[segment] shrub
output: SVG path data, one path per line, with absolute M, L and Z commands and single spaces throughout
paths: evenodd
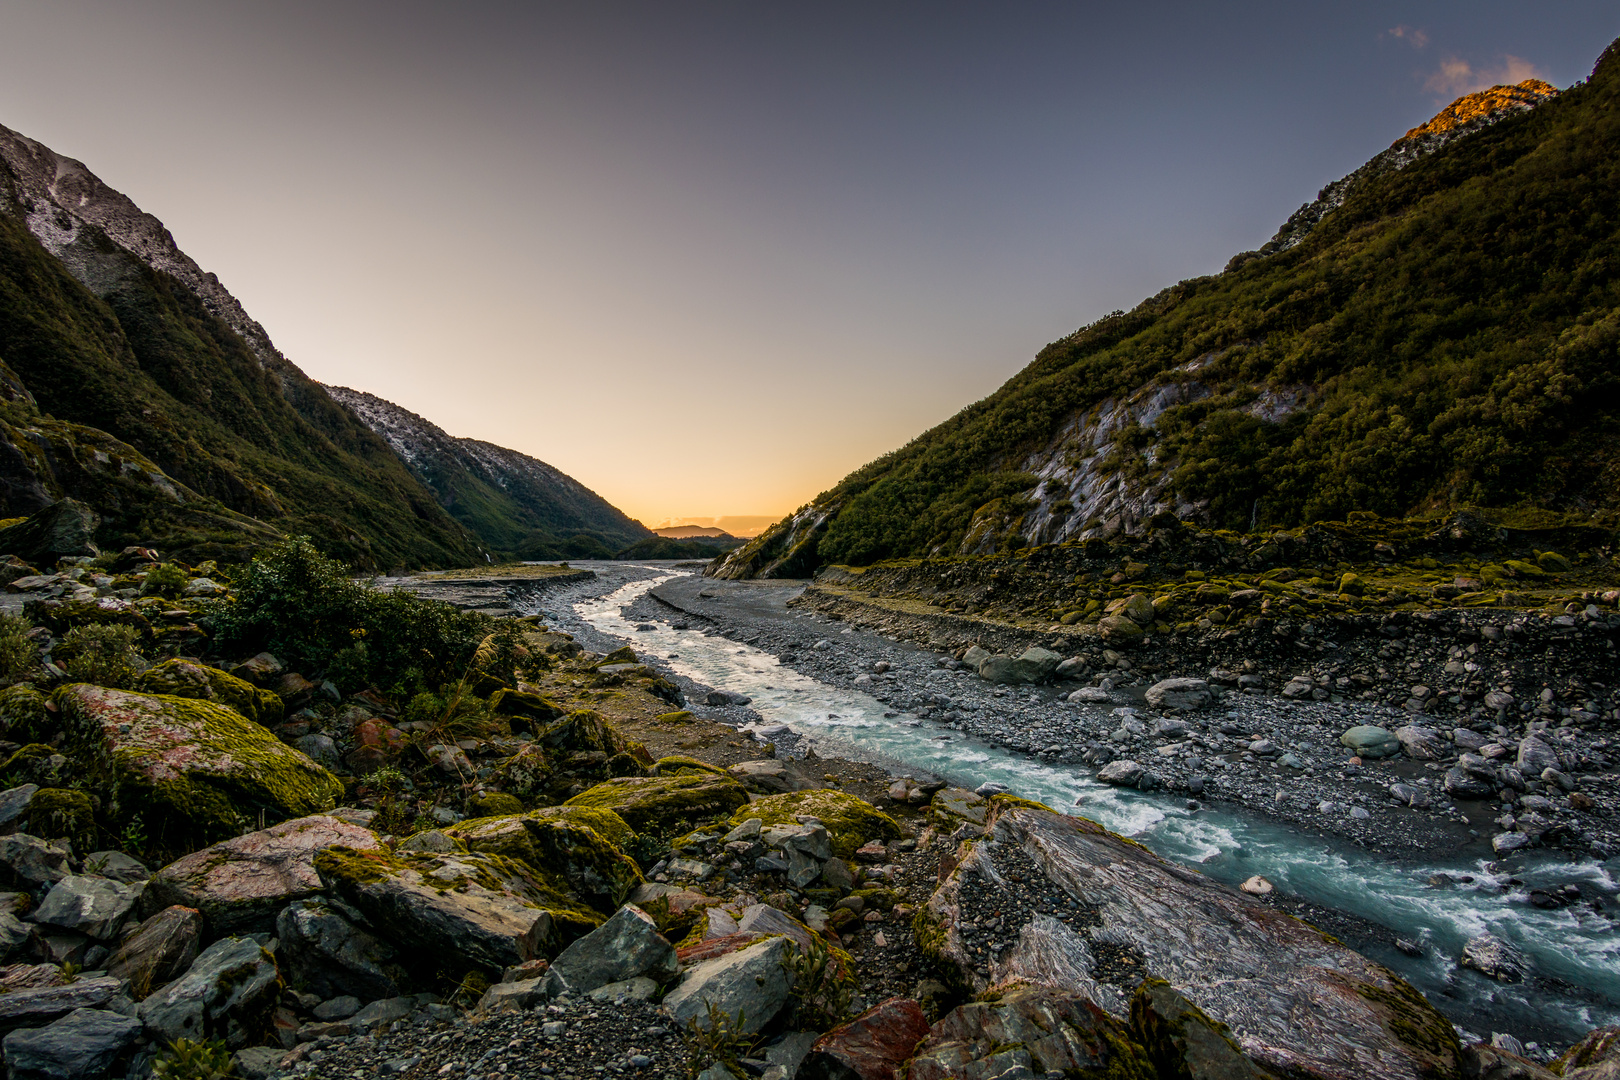
M 121 689 L 132 689 L 142 664 L 142 658 L 136 650 L 138 632 L 134 627 L 123 625 L 92 624 L 73 628 L 68 631 L 55 654 L 64 660 L 64 667 L 70 680 Z
M 164 563 L 148 572 L 141 584 L 140 593 L 144 596 L 160 596 L 172 598 L 180 596 L 191 579 L 186 570 L 174 563 Z
M 23 680 L 40 666 L 36 644 L 27 636 L 31 626 L 27 621 L 16 615 L 0 615 L 0 681 L 9 683 Z

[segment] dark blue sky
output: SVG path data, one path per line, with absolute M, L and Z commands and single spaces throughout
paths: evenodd
M 1243 4 L 545 4 L 1 2 L 0 121 L 78 159 L 168 223 L 181 245 L 230 287 L 291 357 L 317 378 L 378 392 L 449 429 L 528 451 L 564 468 L 648 523 L 688 516 L 782 513 L 999 385 L 1048 341 L 1262 243 L 1298 205 L 1465 91 L 1534 74 L 1562 87 L 1583 77 L 1620 27 L 1614 3 Z

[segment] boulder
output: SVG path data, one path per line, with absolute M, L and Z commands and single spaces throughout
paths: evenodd
M 71 853 L 66 847 L 25 833 L 15 833 L 0 837 L 0 873 L 8 884 L 15 884 L 30 890 L 62 880 L 71 874 Z
M 96 977 L 81 977 L 70 983 L 64 982 L 62 969 L 57 964 L 47 963 L 30 966 L 16 966 L 0 971 L 0 1028 L 6 1031 L 19 1027 L 32 1027 L 48 1023 L 81 1008 L 105 1008 L 120 995 L 124 986 L 119 979 L 108 976 Z
M 282 910 L 276 920 L 276 931 L 280 944 L 279 955 L 292 981 L 310 992 L 327 997 L 350 995 L 369 1001 L 400 996 L 403 973 L 393 948 L 356 926 L 329 900 L 319 898 L 294 902 Z
M 1513 945 L 1487 932 L 1470 940 L 1465 945 L 1459 962 L 1461 966 L 1473 969 L 1500 982 L 1508 983 L 1522 981 L 1526 971 L 1526 964 L 1522 953 Z
M 19 957 L 34 944 L 34 929 L 9 911 L 0 911 L 0 964 L 8 964 Z
M 343 768 L 342 757 L 334 740 L 329 736 L 322 734 L 308 734 L 293 740 L 293 747 L 306 755 L 315 762 L 330 771 L 335 772 Z
M 1096 776 L 1100 782 L 1116 786 L 1132 787 L 1137 785 L 1146 771 L 1141 764 L 1131 759 L 1116 759 L 1103 766 Z
M 908 1080 L 991 1080 L 1018 1069 L 1030 1077 L 1048 1074 L 1149 1078 L 1155 1076 L 1142 1050 L 1131 1042 L 1123 1024 L 1082 996 L 1048 987 L 1015 985 L 988 1000 L 959 1006 L 934 1025 L 916 1048 Z
M 1206 680 L 1191 678 L 1169 678 L 1155 683 L 1146 692 L 1145 697 L 1148 704 L 1157 708 L 1180 711 L 1196 711 L 1208 705 L 1214 699 Z
M 82 1007 L 43 1028 L 10 1031 L 0 1044 L 11 1080 L 94 1080 L 109 1073 L 114 1062 L 132 1046 L 143 1029 L 140 1021 L 117 1013 Z
M 335 847 L 316 853 L 315 868 L 326 888 L 359 911 L 378 934 L 399 947 L 407 965 L 454 970 L 473 968 L 492 973 L 537 957 L 549 955 L 600 924 L 602 917 L 570 900 L 559 886 L 522 862 L 486 853 L 390 853 Z
M 267 652 L 262 652 L 231 667 L 230 674 L 261 687 L 268 687 L 278 682 L 286 667 L 273 655 Z
M 1129 597 L 1119 613 L 1144 629 L 1151 627 L 1157 616 L 1157 612 L 1151 597 L 1145 593 L 1136 593 Z
M 1199 1080 L 1275 1080 L 1274 1074 L 1262 1068 L 1242 1051 L 1226 1026 L 1213 1021 L 1196 1005 L 1162 979 L 1148 979 L 1134 992 L 1130 1008 L 1130 1026 L 1132 1038 L 1143 1048 L 1159 1076 L 1188 1077 Z
M 670 982 L 679 974 L 680 968 L 675 949 L 658 931 L 653 919 L 638 907 L 625 905 L 597 929 L 576 940 L 554 959 L 550 969 L 560 975 L 574 992 L 589 992 L 608 984 L 643 977 L 652 979 L 660 984 Z
M 1451 768 L 1444 777 L 1442 785 L 1445 792 L 1455 798 L 1464 799 L 1481 799 L 1491 797 L 1496 789 L 1491 781 L 1475 775 L 1463 765 L 1458 765 Z
M 1594 1029 L 1570 1047 L 1553 1063 L 1553 1067 L 1559 1074 L 1574 1080 L 1614 1080 L 1615 1073 L 1620 1073 L 1620 1027 L 1607 1026 Z
M 1124 615 L 1110 615 L 1098 620 L 1098 630 L 1104 641 L 1116 646 L 1125 646 L 1141 640 L 1146 634 L 1141 625 Z
M 1462 1077 L 1466 1080 L 1556 1080 L 1558 1075 L 1510 1051 L 1481 1042 L 1464 1046 L 1461 1057 Z M 1589 1074 L 1585 1069 L 1571 1073 L 1562 1074 L 1569 1080 L 1612 1080 L 1616 1073 L 1608 1070 L 1600 1074 Z
M 990 658 L 993 654 L 979 645 L 973 645 L 968 648 L 960 658 L 961 662 L 967 665 L 969 669 L 976 671 L 984 661 Z
M 175 904 L 199 910 L 206 918 L 211 936 L 273 930 L 279 910 L 289 903 L 318 894 L 324 888 L 314 866 L 315 853 L 327 847 L 342 846 L 357 850 L 379 850 L 383 844 L 372 830 L 326 815 L 316 815 L 289 821 L 227 840 L 177 860 L 160 870 L 150 884 L 146 903 L 147 911 Z
M 145 883 L 151 876 L 151 872 L 143 863 L 123 852 L 110 850 L 92 852 L 84 857 L 84 866 L 87 872 L 128 884 Z
M 341 783 L 326 770 L 234 710 L 210 701 L 143 694 L 75 683 L 53 694 L 72 755 L 85 777 L 106 797 L 109 816 L 117 823 L 140 815 L 150 834 L 173 846 L 189 838 L 209 842 L 237 835 L 239 816 L 263 814 L 275 819 L 300 817 L 332 808 L 344 792 Z
M 610 810 L 617 814 L 634 830 L 668 836 L 723 818 L 748 802 L 747 789 L 730 777 L 704 773 L 683 773 L 672 776 L 616 778 L 597 785 L 567 800 L 564 805 Z
M 1083 687 L 1076 690 L 1068 696 L 1067 700 L 1074 703 L 1103 704 L 1110 702 L 1112 698 L 1108 691 L 1099 687 Z
M 973 993 L 1016 980 L 1089 999 L 1122 1023 L 1143 972 L 1163 978 L 1215 1022 L 1229 1025 L 1235 1038 L 1262 1067 L 1277 1073 L 1401 1080 L 1454 1073 L 1458 1048 L 1453 1028 L 1420 994 L 1389 971 L 1295 918 L 1196 872 L 1165 862 L 1134 842 L 1115 836 L 1093 822 L 997 799 L 988 840 L 970 846 L 916 918 L 917 940 L 926 953 Z M 967 925 L 1006 911 L 1006 873 L 1015 869 L 1021 875 L 1019 911 L 1036 912 L 995 930 L 992 942 Z M 1007 943 L 1005 948 L 984 948 L 982 943 Z
M 816 785 L 795 775 L 780 761 L 772 758 L 738 763 L 730 767 L 728 773 L 750 791 L 762 794 L 777 794 L 805 790 Z
M 62 499 L 39 511 L 22 521 L 0 530 L 0 554 L 13 555 L 30 564 L 49 567 L 64 557 L 94 557 L 101 554 L 93 541 L 93 536 L 100 523 L 99 516 L 88 506 L 74 499 Z
M 262 1041 L 270 1032 L 273 1012 L 284 989 L 273 957 L 251 938 L 224 938 L 205 949 L 184 975 L 156 991 L 137 1006 L 139 1017 L 152 1034 L 168 1042 L 183 1038 L 194 1040 L 223 1039 L 231 1050 Z
M 1542 739 L 1532 736 L 1519 741 L 1515 765 L 1525 776 L 1540 776 L 1542 772 L 1549 768 L 1558 770 L 1563 767 L 1556 750 Z
M 930 811 L 936 827 L 948 834 L 966 822 L 980 827 L 985 823 L 988 807 L 986 799 L 963 788 L 947 787 L 933 794 L 930 804 Z M 861 857 L 861 853 L 857 851 L 857 857 Z
M 1040 683 L 1050 679 L 1063 659 L 1059 655 L 1046 649 L 1038 647 L 1031 647 L 1015 658 L 1013 665 L 1016 681 L 1023 683 Z
M 1084 677 L 1089 670 L 1089 665 L 1081 657 L 1071 657 L 1061 662 L 1053 672 L 1053 678 L 1060 680 L 1077 680 Z
M 1437 732 L 1432 729 L 1416 725 L 1406 725 L 1397 729 L 1394 733 L 1402 749 L 1407 756 L 1415 760 L 1438 760 L 1449 756 L 1451 748 L 1447 741 Z
M 829 848 L 825 853 L 807 852 L 820 860 L 834 855 L 851 860 L 862 845 L 871 839 L 892 840 L 901 838 L 901 829 L 894 819 L 858 797 L 829 789 L 816 789 L 807 791 L 759 798 L 743 807 L 731 818 L 730 826 L 738 826 L 750 819 L 759 819 L 766 831 L 775 826 L 788 827 L 800 825 L 800 818 L 812 818 L 826 829 Z
M 1385 728 L 1374 725 L 1358 725 L 1347 730 L 1341 736 L 1340 742 L 1360 756 L 1370 758 L 1383 758 L 1397 755 L 1401 750 L 1401 743 L 1395 735 Z
M 787 949 L 791 947 L 785 938 L 772 937 L 719 957 L 694 964 L 687 969 L 680 983 L 665 996 L 662 1006 L 678 1028 L 685 1028 L 690 1022 L 706 1030 L 709 1026 L 709 1005 L 729 1018 L 737 1030 L 751 1034 L 758 1032 L 771 1022 L 788 1002 L 794 979 L 785 964 Z
M 891 998 L 865 1011 L 851 1021 L 836 1027 L 816 1040 L 797 1074 L 799 1080 L 903 1080 L 906 1075 L 905 1065 L 915 1047 L 929 1032 L 928 1023 L 919 1004 L 909 999 Z
M 563 878 L 569 892 L 594 909 L 605 914 L 614 912 L 643 880 L 637 865 L 609 838 L 592 825 L 600 825 L 612 835 L 634 837 L 622 819 L 606 811 L 577 808 L 573 814 L 564 813 L 569 808 L 556 808 L 532 813 L 468 820 L 446 828 L 445 834 L 471 851 L 492 853 L 523 862 L 542 875 Z
M 172 905 L 146 919 L 124 940 L 108 959 L 106 969 L 109 974 L 128 981 L 131 996 L 137 1000 L 144 999 L 153 989 L 168 984 L 188 970 L 199 954 L 204 925 L 202 915 L 194 909 Z
M 71 875 L 53 885 L 41 904 L 29 917 L 40 925 L 79 932 L 95 939 L 104 941 L 115 937 L 141 897 L 141 887 L 125 884 L 102 877 Z
M 271 691 L 262 689 L 235 675 L 190 661 L 176 658 L 159 663 L 142 674 L 135 688 L 145 693 L 217 702 L 233 709 L 248 719 L 266 726 L 278 725 L 283 718 L 284 708 L 281 698 Z

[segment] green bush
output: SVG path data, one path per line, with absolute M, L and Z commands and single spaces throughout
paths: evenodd
M 15 615 L 0 615 L 0 682 L 10 683 L 22 680 L 39 668 L 39 659 L 36 645 L 27 635 L 32 626 L 24 619 Z
M 175 599 L 180 596 L 191 578 L 184 568 L 174 563 L 164 563 L 148 572 L 141 585 L 140 592 L 142 596 L 161 596 Z
M 127 625 L 91 624 L 70 629 L 52 655 L 61 660 L 70 680 L 121 689 L 132 689 L 144 661 L 135 647 L 140 635 L 135 628 Z

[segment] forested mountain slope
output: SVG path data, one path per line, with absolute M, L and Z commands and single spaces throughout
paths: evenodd
M 327 551 L 361 567 L 464 565 L 480 557 L 474 543 L 384 442 L 284 357 L 218 281 L 179 250 L 163 225 L 74 161 L 0 126 L 0 356 L 42 414 L 60 427 L 47 454 L 24 409 L 7 429 L 9 468 L 33 475 L 32 486 L 19 474 L 5 487 L 2 516 L 25 515 L 63 492 L 62 477 L 103 469 L 92 444 L 119 441 L 156 471 L 189 490 L 185 501 L 157 497 L 149 484 L 96 487 L 106 498 L 94 504 L 110 537 L 136 535 L 179 552 L 201 549 L 213 556 L 240 554 L 276 531 L 309 534 Z M 203 528 L 174 508 L 181 504 L 209 509 L 215 525 L 245 514 L 275 527 L 271 530 Z
M 433 492 L 440 504 L 490 551 L 532 559 L 571 558 L 607 558 L 653 534 L 579 482 L 538 459 L 479 440 L 453 437 L 418 415 L 371 394 L 342 387 L 326 386 L 325 391 L 352 411 L 385 440 Z
M 1051 344 L 999 390 L 893 453 L 870 463 L 708 572 L 727 577 L 802 575 L 825 563 L 867 564 L 890 557 L 983 553 L 1134 530 L 1165 510 L 1207 526 L 1247 530 L 1340 518 L 1357 509 L 1400 518 L 1469 506 L 1587 512 L 1616 507 L 1620 495 L 1620 49 L 1611 44 L 1587 81 L 1556 95 L 1543 83 L 1499 88 L 1460 100 L 1301 209 L 1263 250 L 1237 256 L 1222 274 L 1185 281 Z

